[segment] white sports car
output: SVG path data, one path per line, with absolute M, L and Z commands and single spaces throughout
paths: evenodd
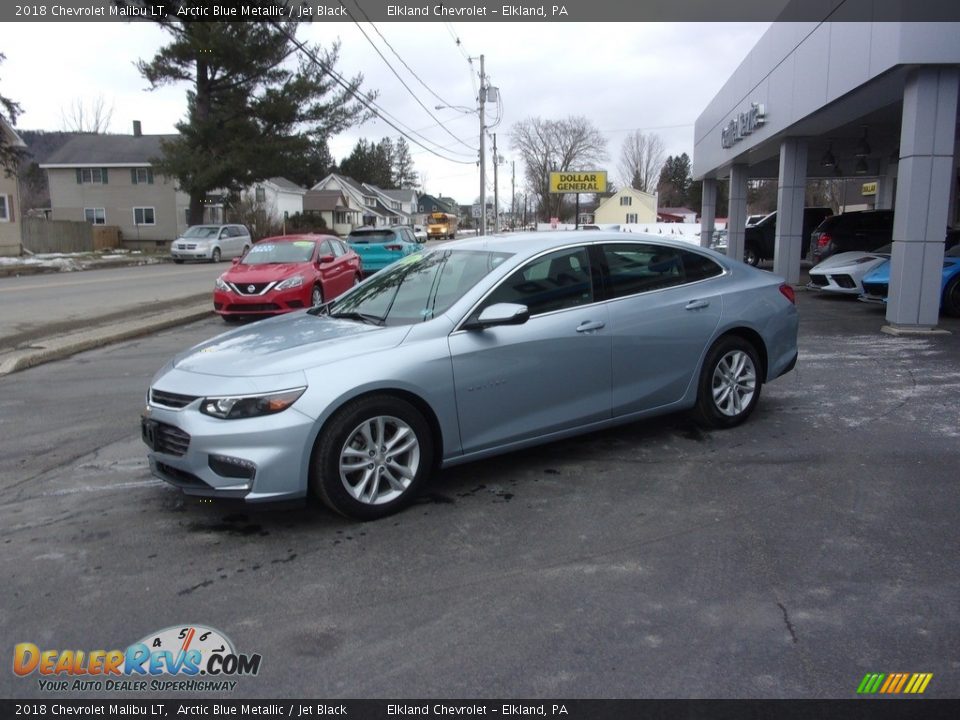
M 890 257 L 892 245 L 888 244 L 874 251 L 851 251 L 833 255 L 809 270 L 810 279 L 809 288 L 829 292 L 857 296 L 863 293 L 862 278 Z

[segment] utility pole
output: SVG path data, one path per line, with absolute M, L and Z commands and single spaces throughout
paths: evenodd
M 480 54 L 480 79 L 479 102 L 480 136 L 479 154 L 480 168 L 480 202 L 481 206 L 480 229 L 480 234 L 485 236 L 487 231 L 486 218 L 485 185 L 486 180 L 485 163 L 485 120 L 484 107 L 486 99 L 486 89 L 484 69 L 484 55 Z
M 496 137 L 496 133 L 493 133 L 492 137 L 493 141 L 493 154 L 494 176 L 494 231 L 495 233 L 499 232 L 499 212 L 498 189 L 498 167 L 500 158 L 497 153 Z
M 516 198 L 515 187 L 515 161 L 511 161 L 511 229 L 515 229 L 516 225 L 516 219 L 515 202 Z

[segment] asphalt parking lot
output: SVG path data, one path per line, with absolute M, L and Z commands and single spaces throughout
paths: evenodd
M 220 628 L 243 650 L 264 655 L 260 675 L 243 679 L 230 697 L 715 698 L 852 698 L 866 672 L 932 672 L 926 697 L 960 696 L 960 565 L 957 560 L 960 520 L 960 320 L 943 320 L 951 335 L 894 337 L 880 333 L 884 309 L 799 290 L 801 356 L 795 371 L 765 387 L 758 410 L 746 425 L 724 432 L 703 432 L 681 415 L 656 419 L 449 470 L 410 510 L 381 522 L 355 525 L 314 506 L 268 512 L 189 502 L 149 476 L 135 425 L 146 383 L 168 354 L 224 328 L 215 318 L 0 378 L 4 412 L 31 408 L 31 422 L 4 419 L 0 450 L 18 464 L 0 475 L 0 575 L 0 633 L 9 641 L 81 649 L 123 647 L 158 629 L 190 621 Z M 91 452 L 70 452 L 50 461 L 83 417 L 106 403 L 107 392 L 120 413 Z M 45 697 L 34 678 L 21 678 L 0 672 L 0 697 Z M 62 697 L 111 695 L 67 692 Z M 33 441 L 36 451 L 14 450 Z

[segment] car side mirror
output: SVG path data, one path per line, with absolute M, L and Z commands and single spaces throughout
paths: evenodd
M 496 303 L 484 309 L 476 320 L 465 325 L 464 328 L 470 330 L 480 330 L 490 327 L 506 325 L 518 325 L 526 323 L 530 316 L 528 306 L 514 303 Z
M 329 254 L 320 256 L 317 260 L 317 264 L 320 265 L 327 264 L 333 262 L 336 256 Z

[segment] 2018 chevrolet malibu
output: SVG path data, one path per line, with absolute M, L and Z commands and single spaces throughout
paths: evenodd
M 179 354 L 156 374 L 149 389 L 142 427 L 152 473 L 192 495 L 242 498 L 254 502 L 303 497 L 311 492 L 340 514 L 365 520 L 383 517 L 404 507 L 438 469 L 667 412 L 690 410 L 706 426 L 725 428 L 744 421 L 756 406 L 763 384 L 791 370 L 796 362 L 798 321 L 792 287 L 773 275 L 701 248 L 651 235 L 583 231 L 459 240 L 408 255 L 332 302 L 230 331 Z

